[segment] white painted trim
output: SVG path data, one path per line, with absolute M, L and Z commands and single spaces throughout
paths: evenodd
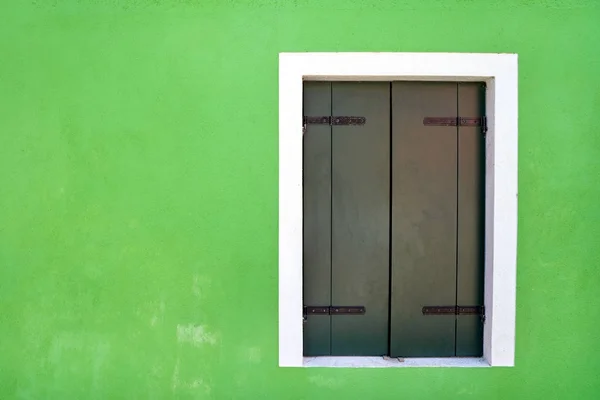
M 457 367 L 470 368 L 491 367 L 484 358 L 464 358 L 460 357 L 446 358 L 407 358 L 402 360 L 395 358 L 371 357 L 332 357 L 326 356 L 324 357 L 305 357 L 303 360 L 303 367 L 323 367 L 364 368 L 396 368 L 419 367 Z
M 391 81 L 401 80 L 458 81 L 483 81 L 487 82 L 486 114 L 488 118 L 488 132 L 486 136 L 485 253 L 485 276 L 484 303 L 486 307 L 486 322 L 484 328 L 484 360 L 490 366 L 514 366 L 515 336 L 517 221 L 518 113 L 518 66 L 516 54 L 410 53 L 280 53 L 279 58 L 279 366 L 300 367 L 304 365 L 302 323 L 302 139 L 302 80 L 364 80 Z

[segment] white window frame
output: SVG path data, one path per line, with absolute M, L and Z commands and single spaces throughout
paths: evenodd
M 483 81 L 487 83 L 486 110 L 488 129 L 486 136 L 485 239 L 485 271 L 484 302 L 486 313 L 483 359 L 408 359 L 397 366 L 514 366 L 516 286 L 518 159 L 518 65 L 517 54 L 430 53 L 280 53 L 279 58 L 279 367 L 322 366 L 346 366 L 350 367 L 381 366 L 368 357 L 363 358 L 320 360 L 308 360 L 303 358 L 302 285 L 303 247 L 302 128 L 303 80 L 339 81 Z

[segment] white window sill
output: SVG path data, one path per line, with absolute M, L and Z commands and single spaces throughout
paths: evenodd
M 406 358 L 401 361 L 395 358 L 371 357 L 334 357 L 325 356 L 321 357 L 304 357 L 303 362 L 304 367 L 364 368 L 391 368 L 414 367 L 465 367 L 469 368 L 478 367 L 490 367 L 489 363 L 483 358 L 458 357 L 448 358 Z

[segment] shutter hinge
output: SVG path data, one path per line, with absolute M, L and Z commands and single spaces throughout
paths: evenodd
M 480 126 L 482 129 L 482 133 L 487 133 L 487 119 L 484 115 L 483 117 L 425 117 L 423 120 L 423 124 L 426 126 L 462 126 L 469 127 Z
M 303 121 L 303 125 L 314 124 L 337 125 L 364 125 L 366 122 L 366 117 L 350 116 L 304 116 Z
M 422 309 L 422 314 L 425 315 L 479 315 L 483 324 L 485 321 L 485 306 L 424 306 Z
M 308 315 L 363 315 L 367 312 L 364 306 L 303 306 L 303 321 L 306 322 Z

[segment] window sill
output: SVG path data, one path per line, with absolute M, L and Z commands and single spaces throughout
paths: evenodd
M 382 357 L 333 357 L 325 356 L 323 357 L 304 357 L 303 362 L 303 367 L 322 367 L 345 368 L 395 368 L 418 367 L 464 367 L 468 368 L 479 367 L 490 367 L 489 363 L 483 358 L 460 357 L 452 358 L 405 358 L 403 362 L 395 358 L 385 359 Z

